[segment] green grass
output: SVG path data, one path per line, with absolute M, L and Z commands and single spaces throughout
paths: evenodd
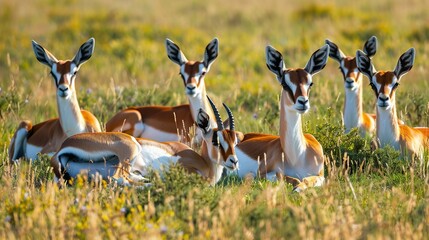
M 279 0 L 257 1 L 166 1 L 96 1 L 5 0 L 0 3 L 0 177 L 0 239 L 29 238 L 187 238 L 287 239 L 291 238 L 320 239 L 369 239 L 380 238 L 425 239 L 429 236 L 429 188 L 428 169 L 400 159 L 398 152 L 388 148 L 371 151 L 370 139 L 362 139 L 355 130 L 345 136 L 340 122 L 344 96 L 342 79 L 337 63 L 330 59 L 325 69 L 315 77 L 310 99 L 312 108 L 303 118 L 304 131 L 313 134 L 323 146 L 327 160 L 325 168 L 326 186 L 301 193 L 292 193 L 292 186 L 279 182 L 273 183 L 260 179 L 240 180 L 233 176 L 228 177 L 212 188 L 197 176 L 187 175 L 179 167 L 171 168 L 163 180 L 155 172 L 151 178 L 154 185 L 145 189 L 125 188 L 102 182 L 92 182 L 80 177 L 71 187 L 59 189 L 53 182 L 53 177 L 46 155 L 38 162 L 9 166 L 7 159 L 7 147 L 19 121 L 25 118 L 37 123 L 56 116 L 55 87 L 47 68 L 35 59 L 31 46 L 32 38 L 61 59 L 72 58 L 80 45 L 90 37 L 95 37 L 96 44 L 94 56 L 81 68 L 76 84 L 81 107 L 92 111 L 103 124 L 119 110 L 132 105 L 176 105 L 186 102 L 178 67 L 167 58 L 164 43 L 167 37 L 179 44 L 188 59 L 201 60 L 205 45 L 215 36 L 220 40 L 220 54 L 206 78 L 207 91 L 217 103 L 224 102 L 230 106 L 236 118 L 236 128 L 244 132 L 260 132 L 278 134 L 280 86 L 265 65 L 264 48 L 269 43 L 282 52 L 288 67 L 303 67 L 312 53 L 323 45 L 325 38 L 335 41 L 346 54 L 353 55 L 370 35 L 377 35 L 380 47 L 373 59 L 377 69 L 393 70 L 399 55 L 411 47 L 417 48 L 415 66 L 402 80 L 397 92 L 398 116 L 410 126 L 429 126 L 429 102 L 427 74 L 429 63 L 427 3 L 423 0 L 401 2 L 381 1 L 309 1 L 287 2 Z M 374 112 L 374 96 L 364 78 L 364 111 Z

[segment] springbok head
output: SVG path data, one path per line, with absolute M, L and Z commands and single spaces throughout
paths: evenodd
M 361 74 L 357 67 L 356 59 L 355 56 L 346 56 L 335 43 L 327 39 L 326 38 L 325 43 L 329 45 L 330 50 L 329 51 L 329 56 L 340 64 L 340 70 L 343 75 L 344 85 L 346 89 L 354 91 L 358 89 L 361 84 L 362 80 Z M 363 52 L 371 59 L 376 53 L 378 45 L 377 43 L 377 39 L 375 36 L 371 36 L 365 43 L 363 48 Z
M 312 77 L 324 68 L 327 62 L 329 51 L 329 46 L 326 44 L 321 48 L 314 52 L 304 68 L 286 68 L 282 54 L 271 46 L 266 46 L 266 63 L 268 68 L 276 75 L 278 80 L 282 86 L 284 93 L 287 95 L 286 102 L 281 103 L 288 109 L 293 110 L 301 114 L 306 112 L 310 109 L 309 96 L 310 89 L 313 84 Z
M 32 42 L 33 50 L 38 61 L 46 65 L 51 69 L 50 73 L 54 79 L 56 85 L 57 91 L 57 96 L 60 98 L 68 99 L 74 94 L 75 90 L 75 79 L 78 71 L 83 63 L 85 63 L 92 55 L 94 50 L 95 44 L 95 38 L 91 38 L 83 44 L 82 44 L 78 51 L 72 60 L 58 60 L 55 56 L 33 40 Z
M 234 170 L 238 168 L 238 159 L 236 155 L 235 148 L 238 142 L 238 137 L 235 128 L 234 117 L 231 111 L 227 105 L 223 103 L 223 105 L 227 112 L 229 119 L 229 129 L 225 128 L 222 120 L 218 110 L 212 101 L 209 97 L 207 97 L 213 110 L 216 120 L 217 128 L 210 125 L 210 117 L 203 109 L 199 109 L 199 112 L 197 118 L 197 123 L 198 127 L 202 130 L 203 136 L 207 146 L 207 149 L 210 159 L 225 167 L 230 170 Z
M 188 96 L 193 97 L 198 95 L 205 90 L 204 78 L 206 74 L 210 69 L 211 64 L 214 62 L 218 55 L 218 50 L 219 46 L 218 39 L 214 38 L 206 47 L 204 55 L 204 59 L 201 61 L 188 61 L 184 54 L 180 49 L 174 42 L 167 38 L 166 41 L 166 46 L 168 58 L 180 66 L 180 74 L 183 80 L 185 87 L 185 91 Z
M 404 53 L 400 56 L 396 66 L 393 71 L 376 71 L 375 68 L 371 62 L 371 59 L 362 51 L 358 50 L 356 54 L 357 65 L 359 69 L 362 73 L 368 77 L 371 86 L 374 92 L 377 99 L 377 105 L 379 108 L 389 110 L 395 103 L 395 91 L 399 85 L 400 80 L 402 76 L 409 72 L 412 68 L 414 63 L 415 56 L 415 52 L 414 48 L 410 48 Z

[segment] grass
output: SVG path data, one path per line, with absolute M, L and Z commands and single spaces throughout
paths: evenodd
M 205 45 L 215 36 L 220 39 L 220 55 L 205 78 L 208 92 L 218 103 L 222 101 L 230 106 L 236 118 L 236 128 L 244 132 L 278 133 L 280 85 L 265 66 L 264 47 L 269 43 L 282 52 L 288 67 L 303 67 L 312 53 L 328 38 L 337 43 L 346 54 L 353 55 L 369 36 L 377 35 L 380 47 L 374 59 L 377 69 L 393 69 L 400 54 L 414 46 L 417 52 L 415 66 L 403 79 L 397 91 L 397 105 L 399 117 L 411 126 L 429 126 L 429 103 L 427 73 L 429 67 L 428 22 L 424 0 L 414 0 L 405 2 L 379 1 L 300 1 L 287 4 L 282 0 L 255 1 L 233 1 L 220 0 L 211 2 L 185 1 L 75 1 L 27 0 L 19 1 L 5 0 L 0 3 L 0 51 L 0 202 L 0 235 L 1 239 L 30 238 L 166 238 L 182 239 L 195 238 L 283 239 L 290 238 L 320 239 L 325 238 L 369 239 L 382 238 L 425 239 L 429 234 L 429 200 L 427 167 L 420 168 L 400 158 L 398 152 L 388 148 L 371 151 L 370 140 L 361 138 L 355 130 L 345 136 L 340 122 L 344 95 L 342 79 L 336 62 L 329 60 L 325 69 L 315 77 L 310 99 L 312 108 L 303 118 L 305 131 L 313 134 L 323 146 L 327 158 L 326 173 L 327 182 L 324 187 L 309 190 L 302 194 L 291 193 L 292 187 L 282 182 L 274 183 L 259 179 L 239 180 L 232 176 L 225 178 L 215 187 L 210 187 L 198 177 L 186 175 L 180 168 L 171 168 L 162 181 L 154 172 L 152 187 L 145 189 L 125 188 L 98 181 L 91 182 L 84 178 L 77 179 L 72 187 L 60 189 L 54 184 L 47 156 L 42 156 L 40 161 L 11 166 L 7 162 L 7 147 L 19 121 L 26 118 L 36 123 L 57 116 L 53 84 L 47 68 L 36 60 L 31 48 L 32 38 L 61 59 L 72 58 L 80 45 L 90 37 L 96 37 L 95 55 L 81 68 L 76 84 L 81 107 L 91 110 L 103 124 L 117 111 L 131 105 L 176 105 L 186 102 L 178 69 L 166 56 L 164 42 L 167 37 L 179 44 L 189 59 L 201 60 Z M 364 111 L 374 112 L 374 95 L 364 83 Z

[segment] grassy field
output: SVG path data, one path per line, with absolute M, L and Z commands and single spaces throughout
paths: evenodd
M 79 178 L 73 187 L 58 189 L 54 183 L 47 156 L 42 156 L 40 161 L 12 166 L 8 164 L 7 146 L 20 120 L 27 119 L 37 123 L 56 116 L 55 86 L 47 68 L 36 60 L 31 45 L 32 38 L 61 59 L 71 59 L 81 44 L 92 36 L 96 39 L 95 54 L 80 70 L 76 85 L 81 107 L 93 112 L 103 124 L 115 113 L 126 106 L 155 104 L 174 105 L 187 102 L 177 66 L 167 58 L 164 42 L 167 37 L 178 43 L 189 59 L 202 60 L 204 48 L 213 37 L 219 37 L 220 53 L 205 80 L 208 92 L 217 103 L 224 102 L 230 106 L 236 117 L 236 128 L 243 132 L 260 132 L 278 134 L 279 120 L 278 100 L 281 87 L 265 65 L 264 48 L 269 43 L 282 52 L 288 67 L 303 67 L 313 52 L 322 46 L 326 38 L 336 42 L 346 54 L 353 55 L 371 35 L 377 35 L 379 43 L 379 50 L 373 59 L 377 69 L 392 70 L 401 54 L 411 47 L 416 49 L 415 67 L 402 80 L 397 92 L 397 105 L 399 117 L 411 126 L 429 126 L 429 83 L 426 72 L 429 67 L 429 18 L 426 0 L 394 1 L 344 1 L 340 0 L 320 1 L 245 0 L 235 1 L 220 0 L 211 2 L 188 0 L 177 1 L 159 0 L 102 1 L 2 0 L 0 4 L 0 190 L 0 239 L 29 238 L 78 238 L 82 239 L 115 238 L 277 239 L 303 238 L 308 239 L 427 239 L 429 235 L 429 178 L 427 167 L 417 167 L 399 157 L 399 153 L 389 148 L 370 151 L 370 139 L 361 139 L 356 131 L 344 136 L 341 121 L 341 114 L 344 97 L 343 81 L 337 63 L 330 59 L 325 69 L 315 77 L 310 99 L 312 108 L 303 118 L 305 131 L 314 135 L 323 146 L 327 161 L 325 175 L 328 181 L 324 187 L 309 190 L 302 194 L 292 193 L 292 186 L 279 182 L 274 183 L 263 180 L 244 180 L 228 177 L 213 188 L 197 177 L 185 175 L 180 168 L 172 168 L 162 182 L 157 174 L 152 175 L 154 185 L 146 189 L 122 188 L 102 182 L 89 182 Z M 364 110 L 374 112 L 374 96 L 364 78 Z

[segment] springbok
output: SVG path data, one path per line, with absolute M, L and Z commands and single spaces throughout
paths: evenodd
M 101 132 L 100 124 L 97 119 L 92 113 L 80 109 L 76 94 L 75 85 L 76 75 L 82 64 L 86 62 L 92 55 L 94 50 L 95 42 L 95 38 L 91 38 L 81 46 L 72 60 L 57 60 L 56 57 L 33 40 L 32 43 L 33 49 L 38 61 L 50 67 L 50 72 L 56 85 L 57 104 L 59 117 L 42 122 L 33 126 L 30 121 L 22 121 L 19 125 L 9 145 L 9 160 L 12 162 L 24 157 L 30 159 L 37 159 L 37 153 L 53 155 L 60 147 L 62 143 L 66 138 L 79 133 L 90 132 Z
M 310 109 L 309 94 L 310 89 L 313 84 L 312 77 L 325 67 L 328 58 L 329 50 L 329 45 L 324 45 L 323 47 L 314 52 L 304 68 L 286 68 L 282 54 L 271 46 L 266 46 L 266 62 L 269 69 L 276 75 L 278 80 L 282 86 L 282 90 L 280 104 L 280 136 L 254 133 L 245 134 L 244 138 L 237 146 L 236 150 L 238 158 L 240 162 L 240 167 L 237 172 L 240 177 L 245 177 L 248 175 L 266 177 L 270 179 L 280 178 L 285 175 L 287 181 L 293 184 L 295 191 L 301 191 L 309 187 L 324 185 L 324 158 L 322 146 L 311 134 L 304 134 L 302 130 L 301 114 L 305 113 Z
M 225 167 L 230 170 L 238 168 L 238 161 L 235 152 L 237 141 L 234 124 L 234 118 L 229 108 L 224 104 L 229 117 L 229 122 L 230 129 L 226 129 L 223 124 L 218 111 L 213 103 L 213 109 L 217 124 L 217 128 L 211 123 L 209 114 L 200 108 L 197 117 L 197 125 L 201 129 L 204 143 L 201 155 L 196 152 L 186 145 L 179 142 L 159 142 L 152 140 L 134 137 L 124 133 L 117 132 L 95 133 L 84 133 L 73 136 L 65 140 L 60 149 L 50 160 L 57 180 L 61 178 L 67 180 L 75 177 L 80 173 L 85 172 L 91 175 L 100 174 L 104 179 L 113 178 L 124 184 L 144 180 L 148 169 L 159 170 L 168 163 L 177 163 L 184 167 L 188 172 L 199 174 L 208 180 L 212 184 L 218 182 Z
M 185 92 L 190 103 L 172 107 L 154 106 L 130 107 L 118 113 L 106 123 L 106 131 L 117 131 L 127 133 L 135 137 L 139 137 L 146 138 L 158 141 L 173 141 L 190 142 L 189 132 L 194 126 L 200 109 L 202 109 L 210 115 L 210 119 L 214 119 L 212 111 L 206 97 L 206 90 L 204 80 L 205 75 L 209 71 L 212 64 L 218 56 L 218 39 L 214 38 L 206 47 L 203 61 L 188 61 L 178 45 L 169 39 L 165 39 L 168 58 L 180 66 L 180 74 L 183 80 L 185 87 Z M 201 134 L 197 132 L 197 139 L 194 140 L 199 144 L 202 140 L 200 136 Z
M 376 135 L 381 147 L 388 145 L 392 146 L 393 148 L 402 152 L 402 156 L 406 156 L 407 153 L 410 158 L 416 157 L 423 160 L 423 155 L 424 145 L 428 146 L 429 131 L 428 128 L 414 128 L 404 125 L 398 123 L 396 108 L 396 99 L 395 94 L 400 82 L 402 76 L 409 72 L 413 67 L 415 56 L 415 48 L 411 48 L 401 55 L 394 70 L 392 71 L 376 71 L 369 57 L 363 52 L 358 50 L 356 54 L 356 59 L 359 70 L 368 77 L 371 86 L 375 94 L 377 101 L 376 103 L 377 107 Z
M 345 128 L 345 133 L 349 133 L 354 128 L 359 128 L 360 134 L 362 136 L 368 135 L 369 136 L 375 132 L 375 121 L 376 115 L 372 114 L 364 113 L 362 109 L 362 103 L 363 99 L 362 92 L 362 76 L 357 67 L 355 56 L 346 56 L 335 43 L 327 39 L 324 42 L 330 46 L 329 56 L 340 64 L 339 68 L 343 76 L 345 91 L 345 95 L 343 115 L 343 121 Z M 373 57 L 377 50 L 377 38 L 373 35 L 364 44 L 363 50 L 368 57 Z

